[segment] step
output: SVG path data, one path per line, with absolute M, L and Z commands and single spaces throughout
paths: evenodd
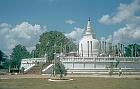
M 42 69 L 46 68 L 49 64 L 43 64 L 41 65 L 36 65 L 31 68 L 26 74 L 41 74 L 42 73 Z

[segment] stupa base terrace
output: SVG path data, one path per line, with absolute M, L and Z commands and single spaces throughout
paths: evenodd
M 112 74 L 118 74 L 120 67 L 124 75 L 125 74 L 137 74 L 139 73 L 140 75 L 140 58 L 136 57 L 94 57 L 96 58 L 92 57 L 62 57 L 64 58 L 60 58 L 60 60 L 65 66 L 69 74 L 70 73 L 82 73 L 86 74 L 90 73 L 92 74 L 96 73 L 103 74 L 108 74 L 109 69 L 110 70 L 114 73 Z
M 123 74 L 140 74 L 140 58 L 138 57 L 57 57 L 55 61 L 60 62 L 64 65 L 67 70 L 67 73 L 72 74 L 108 74 L 110 70 L 114 74 L 118 74 L 121 67 L 121 69 Z M 46 58 L 30 58 L 28 59 L 22 59 L 21 66 L 25 68 L 24 72 L 26 73 L 28 71 L 33 67 L 37 65 L 39 65 L 45 63 L 46 63 Z M 55 64 L 51 64 L 45 68 L 40 70 L 42 74 L 51 74 L 51 71 L 54 65 Z

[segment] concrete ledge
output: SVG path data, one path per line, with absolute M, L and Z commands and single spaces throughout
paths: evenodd
M 48 79 L 48 81 L 58 82 L 62 82 L 71 81 L 74 79 L 69 79 L 65 78 L 67 79 L 63 78 L 65 79 Z

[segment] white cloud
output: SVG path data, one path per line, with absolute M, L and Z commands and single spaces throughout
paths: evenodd
M 1 51 L 7 52 L 8 51 L 6 45 L 5 47 L 6 44 L 7 39 L 6 41 L 5 36 L 6 34 L 7 36 L 7 32 L 8 33 L 10 29 L 8 28 L 2 28 L 0 31 L 0 50 L 3 50 Z
M 113 38 L 112 35 L 109 35 L 108 39 L 105 41 L 108 43 L 112 42 L 111 43 L 113 42 Z
M 66 20 L 65 23 L 68 24 L 74 24 L 75 22 L 71 20 Z
M 139 2 L 140 1 L 136 0 L 130 4 L 122 4 L 121 2 L 120 6 L 116 9 L 118 10 L 114 15 L 113 17 L 112 17 L 107 14 L 108 15 L 103 15 L 103 17 L 99 19 L 99 22 L 107 24 L 112 24 L 121 23 L 123 21 L 132 21 L 132 19 L 135 20 L 140 19 L 136 17 L 138 16 L 134 16 L 135 13 L 140 10 L 140 7 Z
M 47 26 L 43 26 L 43 29 L 46 30 L 47 30 Z
M 78 28 L 75 27 L 74 29 L 75 30 L 69 33 L 66 33 L 65 36 L 75 39 L 77 40 L 75 41 L 79 41 L 81 38 L 85 30 L 86 29 Z
M 126 44 L 130 44 L 135 43 L 140 44 L 140 16 L 136 16 L 135 13 L 140 11 L 140 2 L 137 0 L 136 0 L 130 4 L 120 4 L 120 6 L 118 8 L 118 12 L 116 12 L 116 14 L 112 17 L 108 15 L 104 15 L 100 20 L 99 18 L 99 22 L 101 22 L 107 24 L 113 24 L 120 23 L 124 22 L 122 23 L 127 24 L 124 27 L 120 28 L 116 31 L 115 31 L 113 35 L 110 35 L 106 41 L 111 42 L 109 41 L 113 40 L 113 44 L 121 43 Z
M 1 25 L 0 23 L 0 28 L 11 28 L 13 26 L 11 25 L 6 23 L 2 23 Z
M 113 38 L 114 36 L 113 40 L 114 38 L 114 42 L 118 42 L 122 43 L 122 42 L 127 44 L 132 43 L 136 43 L 140 44 L 140 27 L 134 28 L 130 25 L 132 24 L 127 24 L 126 27 L 120 28 L 118 31 L 114 32 Z
M 118 29 L 120 30 L 115 31 L 113 35 L 108 35 L 110 36 L 106 39 L 103 37 L 100 39 L 105 41 L 107 42 L 110 42 L 114 44 L 121 43 L 126 45 L 130 44 L 134 44 L 135 43 L 140 44 L 140 27 L 135 27 L 131 25 L 133 24 L 126 24 L 126 26 L 122 28 Z
M 99 22 L 105 23 L 106 24 L 110 24 L 111 22 L 109 16 L 110 15 L 103 15 L 103 16 L 100 20 L 99 18 Z
M 0 25 L 0 26 L 4 26 L 3 27 L 0 31 L 0 38 L 2 41 L 0 47 L 0 49 L 6 53 L 6 54 L 10 54 L 12 50 L 13 47 L 14 49 L 15 45 L 20 44 L 21 44 L 27 47 L 28 51 L 30 50 L 31 51 L 34 47 L 35 49 L 35 45 L 39 42 L 39 38 L 42 33 L 45 32 L 46 29 L 42 29 L 44 28 L 39 25 L 34 25 L 34 26 L 28 23 L 29 22 L 24 22 L 20 24 L 15 26 L 14 28 L 10 28 L 10 27 L 8 24 L 4 24 L 6 23 Z

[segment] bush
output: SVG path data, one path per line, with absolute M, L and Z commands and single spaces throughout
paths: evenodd
M 66 70 L 64 65 L 60 63 L 56 63 L 55 66 L 55 70 L 56 74 L 60 74 L 60 78 L 64 78 L 62 77 L 67 75 L 67 70 Z

